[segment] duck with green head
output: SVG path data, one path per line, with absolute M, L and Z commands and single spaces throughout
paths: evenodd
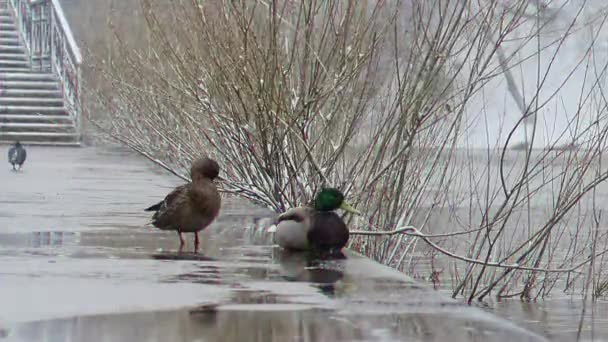
M 275 234 L 275 240 L 278 245 L 286 249 L 293 250 L 339 251 L 345 246 L 349 238 L 349 231 L 341 217 L 336 214 L 335 210 L 340 208 L 350 213 L 356 214 L 360 214 L 358 211 L 344 201 L 344 195 L 340 190 L 333 188 L 323 188 L 316 196 L 313 203 L 313 207 L 302 207 L 292 208 L 279 216 Z

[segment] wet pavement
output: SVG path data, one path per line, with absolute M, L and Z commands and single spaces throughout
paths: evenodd
M 180 181 L 142 158 L 122 149 L 30 147 L 28 151 L 28 160 L 22 172 L 11 172 L 8 162 L 0 172 L 0 341 L 385 341 L 543 341 L 541 337 L 483 311 L 446 298 L 425 286 L 418 285 L 402 274 L 350 252 L 343 259 L 319 260 L 300 254 L 288 254 L 275 247 L 260 225 L 269 212 L 236 199 L 225 199 L 220 218 L 202 233 L 202 250 L 200 254 L 176 252 L 178 243 L 176 234 L 148 227 L 149 215 L 143 209 L 161 198 Z M 187 236 L 187 248 L 192 248 L 192 236 Z

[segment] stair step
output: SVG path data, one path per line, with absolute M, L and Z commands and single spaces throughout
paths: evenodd
M 12 123 L 14 122 L 4 123 L 0 122 L 0 132 L 24 132 L 55 133 L 75 133 L 75 128 L 73 124 L 59 123 Z
M 33 73 L 11 73 L 0 76 L 0 81 L 57 81 L 56 77 L 53 74 L 49 73 L 31 72 Z
M 8 106 L 2 105 L 4 106 L 0 106 L 0 114 L 4 113 L 9 114 L 37 114 L 64 115 L 68 113 L 64 107 L 58 107 L 24 106 Z
M 19 31 L 17 26 L 15 25 L 10 25 L 13 27 L 7 27 L 6 26 L 6 24 L 4 24 L 0 23 L 0 27 L 2 26 L 5 26 L 5 27 L 1 28 L 0 29 L 0 32 L 6 33 L 10 33 L 10 34 L 15 36 L 16 34 L 16 37 L 21 37 L 20 31 Z
M 0 67 L 0 74 L 20 73 L 32 73 L 33 71 L 28 67 Z M 0 80 L 2 78 L 1 74 L 0 76 Z
M 51 90 L 41 89 L 43 90 L 35 89 L 20 89 L 9 88 L 5 89 L 0 89 L 0 96 L 11 97 L 26 97 L 49 98 L 62 98 L 62 92 L 58 90 Z
M 0 45 L 0 53 L 25 53 L 25 49 L 20 45 Z
M 65 141 L 67 142 L 59 141 L 38 141 L 24 140 L 20 140 L 21 144 L 25 146 L 50 146 L 73 147 L 80 147 L 81 143 L 78 141 Z M 8 144 L 12 145 L 16 141 L 8 139 L 3 139 L 0 134 L 0 144 Z
M 18 89 L 37 90 L 59 90 L 59 85 L 58 81 L 54 80 L 44 81 L 33 81 L 7 80 L 6 75 L 0 75 L 0 88 L 5 89 L 20 90 Z
M 63 98 L 34 97 L 0 97 L 0 106 L 2 105 L 11 106 L 9 105 L 20 106 L 26 106 L 31 105 L 35 106 L 56 107 L 63 107 Z
M 21 42 L 20 39 L 16 38 L 2 37 L 0 37 L 0 45 L 13 46 L 21 46 Z
M 52 145 L 58 143 L 79 143 L 80 135 L 76 133 L 54 132 L 0 132 L 0 141 L 5 142 L 13 142 L 17 140 L 24 142 L 28 144 L 42 143 Z
M 0 57 L 0 68 L 29 68 L 29 62 L 25 60 L 11 60 L 1 59 Z
M 58 111 L 48 111 L 50 110 L 40 112 L 40 111 L 36 112 L 32 112 L 16 110 L 12 109 L 14 110 L 3 112 L 0 109 L 0 122 L 2 117 L 13 115 L 22 117 L 29 116 L 33 118 L 50 117 L 56 116 L 61 117 L 69 117 L 69 112 L 66 110 L 62 111 L 56 110 Z
M 19 32 L 16 30 L 11 30 L 13 31 L 7 30 L 4 30 L 0 31 L 0 37 L 13 38 L 19 38 Z
M 42 123 L 72 123 L 72 118 L 68 115 L 21 115 L 4 114 L 0 114 L 0 122 L 13 123 L 35 123 L 33 122 Z
M 16 28 L 16 24 L 13 22 L 9 23 L 3 22 L 4 23 L 0 23 L 0 30 L 15 30 Z
M 26 54 L 24 53 L 21 54 L 17 53 L 0 53 L 0 60 L 4 61 L 11 60 L 24 61 L 28 61 L 28 58 Z
M 12 16 L 8 15 L 0 15 L 0 23 L 7 23 L 14 24 L 14 20 L 13 20 Z
M 0 74 L 39 74 L 40 72 L 44 72 L 47 70 L 41 70 L 38 65 L 33 64 L 35 65 L 24 67 L 4 68 L 0 68 Z M 0 81 L 2 79 L 1 75 L 0 77 Z
M 10 132 L 2 131 L 0 134 L 0 139 L 5 139 L 9 136 L 22 137 L 36 138 L 37 137 L 60 138 L 73 138 L 78 137 L 78 133 L 66 132 Z M 37 140 L 39 139 L 34 139 Z

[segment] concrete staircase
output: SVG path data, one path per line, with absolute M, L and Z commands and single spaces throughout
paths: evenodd
M 51 71 L 45 72 L 35 70 L 30 64 L 29 57 L 23 44 L 12 14 L 4 5 L 0 9 L 0 143 L 11 143 L 18 140 L 25 144 L 50 145 L 72 145 L 76 146 L 80 144 L 80 136 L 73 119 L 65 108 L 61 84 L 57 77 Z

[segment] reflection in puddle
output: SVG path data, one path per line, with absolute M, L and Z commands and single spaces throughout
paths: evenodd
M 31 232 L 23 234 L 21 233 L 10 233 L 0 234 L 0 246 L 15 247 L 32 247 L 36 248 L 47 247 L 59 247 L 67 245 L 76 245 L 79 241 L 79 234 L 74 232 L 56 231 L 41 231 L 37 232 Z
M 513 341 L 523 342 L 542 341 L 537 336 L 502 330 L 498 327 L 469 320 L 437 315 L 353 315 L 346 317 L 339 317 L 333 311 L 310 308 L 295 309 L 291 306 L 284 306 L 289 310 L 248 311 L 235 308 L 225 310 L 215 305 L 211 304 L 188 310 L 157 312 L 130 313 L 113 315 L 99 315 L 21 324 L 10 330 L 9 338 L 13 341 L 129 342 L 136 341 L 213 341 L 232 342 L 249 341 L 253 342 L 314 341 L 451 341 L 455 342 L 474 341 Z M 257 300 L 273 300 L 262 296 Z M 439 321 L 442 329 L 436 329 Z
M 190 272 L 176 275 L 166 280 L 161 281 L 164 283 L 170 283 L 185 282 L 197 284 L 224 285 L 221 275 L 221 271 L 219 267 L 211 265 L 203 265 L 201 266 L 197 266 L 195 271 Z
M 160 252 L 162 253 L 152 254 L 151 258 L 158 260 L 168 260 L 181 261 L 179 260 L 188 261 L 212 261 L 216 259 L 209 257 L 202 254 L 190 252 Z
M 284 279 L 290 281 L 306 282 L 313 283 L 321 292 L 329 297 L 335 296 L 335 283 L 344 278 L 344 274 L 343 269 L 344 265 L 341 261 L 347 259 L 343 253 L 327 256 L 321 256 L 303 252 L 293 252 L 277 248 L 273 251 L 281 267 L 281 274 Z
M 59 232 L 50 231 L 48 232 L 39 232 L 33 233 L 34 237 L 31 242 L 33 247 L 54 246 L 62 246 L 67 243 L 71 243 L 72 244 L 77 242 L 75 233 L 69 233 L 58 231 Z
M 233 292 L 231 303 L 240 304 L 285 304 L 289 303 L 286 297 L 271 292 L 265 291 L 242 290 L 238 290 Z

